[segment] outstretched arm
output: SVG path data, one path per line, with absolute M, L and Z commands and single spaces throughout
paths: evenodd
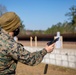
M 10 55 L 14 58 L 13 59 L 21 62 L 27 65 L 31 65 L 31 66 L 39 64 L 42 60 L 43 58 L 47 53 L 48 52 L 44 49 L 40 50 L 42 51 L 34 52 L 32 53 L 28 51 L 25 49 L 24 48 L 20 43 L 13 43 L 15 42 L 11 43 L 11 44 L 13 47 L 8 51 L 9 55 Z
M 48 52 L 49 53 L 53 51 L 54 45 L 55 44 L 53 44 L 49 46 L 47 46 L 40 51 L 34 52 L 32 53 L 28 51 L 25 49 L 24 48 L 22 44 L 14 42 L 12 42 L 9 44 L 11 49 L 8 51 L 9 55 L 11 55 L 13 59 L 21 62 L 27 65 L 31 65 L 31 66 L 39 64 L 42 60 L 43 58 L 47 53 Z

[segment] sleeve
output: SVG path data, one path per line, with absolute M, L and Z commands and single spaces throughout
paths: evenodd
M 15 60 L 20 61 L 20 62 L 25 64 L 28 65 L 32 66 L 35 65 L 39 64 L 42 60 L 43 58 L 47 53 L 47 51 L 43 48 L 42 50 L 35 52 L 32 53 L 26 50 L 22 44 L 18 43 L 14 42 L 16 43 L 11 43 L 9 44 L 10 50 L 9 49 L 8 54 Z

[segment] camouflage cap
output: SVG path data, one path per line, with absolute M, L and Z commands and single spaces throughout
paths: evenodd
M 20 26 L 21 23 L 20 20 L 19 16 L 15 13 L 13 12 L 7 12 L 3 14 L 0 18 L 0 26 L 5 30 L 9 32 L 13 31 Z

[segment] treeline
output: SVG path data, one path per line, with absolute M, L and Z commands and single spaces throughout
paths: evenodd
M 45 34 L 56 34 L 58 31 L 62 34 L 70 33 L 74 33 L 74 25 L 73 27 L 72 23 L 67 23 L 69 22 L 62 23 L 60 22 L 55 25 L 52 25 L 52 27 L 47 29 L 45 32 Z

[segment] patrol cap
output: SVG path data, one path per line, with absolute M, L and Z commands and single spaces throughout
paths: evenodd
M 14 12 L 7 12 L 3 14 L 0 18 L 0 27 L 7 31 L 8 32 L 12 32 L 13 31 L 20 26 L 21 22 L 19 16 Z

